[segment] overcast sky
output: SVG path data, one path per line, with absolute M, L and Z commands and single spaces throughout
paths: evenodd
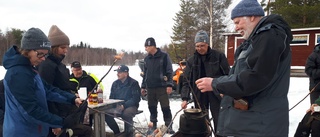
M 2 0 L 0 3 L 0 28 L 3 32 L 11 28 L 15 28 L 23 30 L 27 30 L 32 27 L 40 28 L 47 35 L 52 24 L 56 25 L 69 36 L 71 44 L 76 44 L 82 41 L 89 44 L 93 47 L 104 47 L 113 48 L 119 51 L 121 50 L 130 51 L 144 51 L 144 42 L 149 37 L 154 37 L 158 46 L 170 43 L 170 36 L 172 36 L 172 28 L 174 24 L 173 18 L 180 9 L 180 0 Z M 233 3 L 237 3 L 241 0 L 233 0 Z

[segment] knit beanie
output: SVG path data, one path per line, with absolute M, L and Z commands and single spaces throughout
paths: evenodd
M 257 0 L 243 0 L 239 2 L 234 8 L 231 13 L 231 18 L 232 20 L 237 17 L 248 16 L 264 16 L 264 12 L 261 6 L 258 2 Z
M 50 50 L 51 46 L 51 45 L 47 37 L 44 33 L 43 31 L 38 28 L 31 28 L 25 32 L 22 38 L 21 43 L 21 49 L 26 49 L 30 50 L 43 49 Z
M 195 43 L 201 42 L 205 42 L 205 43 L 209 44 L 209 39 L 208 34 L 203 30 L 201 30 L 197 32 L 195 38 Z
M 53 46 L 66 45 L 70 45 L 70 42 L 68 36 L 63 32 L 55 25 L 52 25 L 49 31 L 48 37 L 52 45 Z
M 145 42 L 145 46 L 156 46 L 156 43 L 154 38 L 150 37 L 148 38 L 147 38 Z

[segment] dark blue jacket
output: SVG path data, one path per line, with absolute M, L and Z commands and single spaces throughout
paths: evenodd
M 262 18 L 261 20 L 256 26 L 247 40 L 244 41 L 237 49 L 235 53 L 235 63 L 230 72 L 229 76 L 223 76 L 216 79 L 212 82 L 212 86 L 218 91 L 224 95 L 221 102 L 221 106 L 217 131 L 217 134 L 223 136 L 250 137 L 287 137 L 289 129 L 289 110 L 287 94 L 288 94 L 290 77 L 291 54 L 290 43 L 292 40 L 292 34 L 289 26 L 279 15 L 272 15 Z M 249 103 L 249 110 L 241 110 L 233 108 L 233 102 L 234 98 L 245 98 Z
M 173 74 L 172 63 L 168 54 L 163 52 L 158 48 L 157 47 L 157 52 L 153 55 L 150 54 L 145 57 L 144 60 L 143 79 L 142 83 L 141 88 L 148 88 L 167 87 L 172 87 L 173 85 L 173 79 L 172 81 Z
M 110 99 L 117 99 L 124 100 L 124 104 L 123 102 L 124 108 L 126 108 L 134 106 L 138 108 L 139 106 L 141 92 L 139 91 L 141 90 L 138 82 L 129 76 L 128 76 L 124 83 L 123 83 L 119 80 L 114 81 L 111 88 Z
M 5 75 L 4 81 L 5 95 L 5 114 L 3 134 L 6 137 L 28 136 L 33 137 L 42 137 L 47 136 L 49 131 L 49 127 L 62 127 L 63 119 L 60 117 L 48 112 L 47 100 L 64 103 L 73 103 L 74 105 L 75 96 L 67 92 L 63 91 L 48 84 L 41 79 L 39 75 L 31 64 L 28 58 L 23 56 L 17 51 L 17 47 L 14 46 L 8 50 L 5 54 L 3 58 L 3 65 L 7 71 Z

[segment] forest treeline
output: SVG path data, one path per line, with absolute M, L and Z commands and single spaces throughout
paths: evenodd
M 180 9 L 173 18 L 174 24 L 172 27 L 173 34 L 170 36 L 172 41 L 168 41 L 166 45 L 156 45 L 169 54 L 173 62 L 176 63 L 193 55 L 195 51 L 194 44 L 194 38 L 197 31 L 204 30 L 209 34 L 210 44 L 209 44 L 211 48 L 224 52 L 225 40 L 224 34 L 230 32 L 236 32 L 233 30 L 228 30 L 232 24 L 225 23 L 232 20 L 227 18 L 227 10 L 232 1 L 230 0 L 180 0 Z M 260 4 L 264 9 L 266 15 L 275 14 L 281 15 L 288 23 L 293 28 L 297 28 L 320 27 L 320 1 L 318 0 L 262 0 Z M 73 61 L 77 60 L 78 61 L 85 65 L 111 65 L 113 62 L 113 56 L 117 54 L 116 49 L 106 48 L 97 48 L 92 45 L 80 41 L 78 44 L 71 43 L 69 52 L 64 61 L 64 63 L 69 64 Z M 22 36 L 25 31 L 17 28 L 12 28 L 4 32 L 0 29 L 0 65 L 2 65 L 2 58 L 4 53 L 10 46 L 15 45 L 19 46 Z M 122 51 L 125 53 L 125 57 L 119 63 L 130 65 L 134 65 L 137 59 L 142 59 L 146 56 L 146 52 L 138 52 Z

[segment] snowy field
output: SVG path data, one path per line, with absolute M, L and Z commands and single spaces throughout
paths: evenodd
M 293 106 L 308 94 L 308 86 L 309 81 L 307 77 L 300 78 L 292 77 L 290 81 L 290 90 L 288 95 L 289 101 L 289 109 Z M 295 131 L 299 121 L 301 120 L 309 106 L 309 96 L 303 101 L 299 105 L 289 112 L 290 118 L 289 137 L 293 137 Z M 146 127 L 149 120 L 149 113 L 146 101 L 142 100 L 140 104 L 139 110 L 143 110 L 145 112 L 136 116 L 133 120 L 137 122 L 135 125 L 141 127 Z M 174 118 L 173 129 L 178 132 L 179 124 L 179 117 L 183 112 L 176 114 L 180 109 L 181 99 L 171 99 L 170 104 L 173 117 L 177 115 L 175 119 Z M 112 82 L 117 79 L 116 72 L 112 70 L 117 68 L 119 64 L 117 64 L 111 69 L 110 73 L 106 76 L 102 82 L 104 86 L 104 96 L 109 97 L 110 90 Z M 89 72 L 93 73 L 99 78 L 106 74 L 110 67 L 111 66 L 83 66 L 83 69 Z M 140 76 L 140 68 L 137 66 L 129 66 L 129 75 L 135 79 L 140 83 L 142 79 Z M 163 120 L 163 116 L 159 104 L 158 109 L 158 126 L 164 124 Z M 3 78 L 5 74 L 5 70 L 1 65 L 0 70 L 0 77 Z M 118 121 L 122 130 L 123 130 L 123 122 Z M 107 131 L 111 131 L 107 126 L 106 129 Z M 177 68 L 177 65 L 172 68 Z M 188 107 L 191 107 L 191 103 Z

